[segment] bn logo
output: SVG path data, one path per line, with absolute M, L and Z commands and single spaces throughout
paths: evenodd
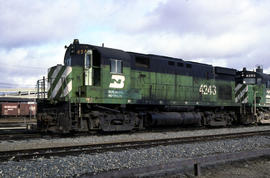
M 119 75 L 112 75 L 111 80 L 112 80 L 109 86 L 109 88 L 124 88 L 124 86 L 125 76 Z

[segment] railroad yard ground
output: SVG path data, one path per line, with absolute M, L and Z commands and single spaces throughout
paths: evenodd
M 270 165 L 270 159 L 268 156 L 267 158 L 263 158 L 252 160 L 248 160 L 239 162 L 235 162 L 227 164 L 217 166 L 213 166 L 203 169 L 202 170 L 202 174 L 201 178 L 229 178 L 227 177 L 234 178 L 265 178 L 270 177 L 270 171 L 269 173 Z
M 270 158 L 268 157 L 261 157 L 263 158 L 251 159 L 252 160 L 237 161 L 224 164 L 220 164 L 215 166 L 211 166 L 205 167 L 201 169 L 201 174 L 200 178 L 229 178 L 227 177 L 234 178 L 266 178 L 270 177 L 270 171 L 269 173 L 270 163 Z M 167 178 L 186 178 L 195 177 L 193 171 L 185 171 L 185 172 L 174 175 L 157 176 L 160 178 L 166 177 Z
M 76 177 L 94 175 L 108 171 L 121 169 L 133 169 L 162 164 L 170 164 L 175 161 L 181 159 L 187 159 L 195 157 L 202 157 L 216 154 L 231 153 L 235 153 L 239 152 L 266 149 L 270 148 L 270 135 L 259 135 L 249 137 L 219 140 L 215 140 L 200 142 L 176 144 L 174 145 L 162 145 L 158 146 L 134 149 L 127 149 L 89 154 L 85 154 L 61 156 L 41 157 L 18 161 L 16 161 L 12 158 L 8 161 L 4 161 L 0 162 L 0 177 L 55 177 L 59 176 L 64 177 Z M 99 135 L 80 136 L 76 137 L 58 138 L 50 138 L 52 137 L 20 140 L 0 140 L 0 151 L 22 149 L 49 147 L 71 145 L 106 143 L 110 142 L 167 138 L 183 137 L 201 135 L 211 135 L 227 133 L 262 130 L 270 130 L 270 126 L 263 126 L 259 127 L 255 127 L 234 128 L 206 129 L 183 131 L 158 132 L 142 133 L 127 133 L 108 135 L 103 136 Z M 267 171 L 270 167 L 270 160 L 266 158 L 258 160 L 252 161 L 242 161 L 239 163 L 226 164 L 207 168 L 202 168 L 201 172 L 203 177 L 228 177 L 229 174 L 232 177 L 250 177 L 270 177 Z M 180 176 L 193 177 L 193 172 L 174 176 Z M 244 171 L 248 169 L 251 172 Z

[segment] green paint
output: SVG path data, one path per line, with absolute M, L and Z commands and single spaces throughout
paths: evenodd
M 126 67 L 123 68 L 123 74 L 118 74 L 110 73 L 110 66 L 104 64 L 101 68 L 100 86 L 87 86 L 83 85 L 84 82 L 83 67 L 72 67 L 72 71 L 67 78 L 67 82 L 63 84 L 61 89 L 57 94 L 55 99 L 69 101 L 76 103 L 78 102 L 85 103 L 123 104 L 134 104 L 138 103 L 153 104 L 184 105 L 232 106 L 237 105 L 234 100 L 234 89 L 235 85 L 234 82 L 218 80 L 207 80 L 199 78 L 196 78 L 189 76 L 178 75 L 132 70 Z M 72 90 L 66 97 L 60 97 L 69 80 L 72 80 Z M 224 98 L 222 95 L 224 85 L 231 90 L 231 94 L 229 98 Z M 124 81 L 113 79 L 113 75 L 120 76 L 124 76 Z M 108 86 L 121 86 L 123 81 L 123 88 L 111 88 Z M 52 84 L 55 88 L 56 81 Z M 49 75 L 52 75 L 51 70 Z M 59 74 L 58 79 L 61 74 Z

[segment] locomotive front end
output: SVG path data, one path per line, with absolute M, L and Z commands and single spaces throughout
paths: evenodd
M 270 102 L 270 76 L 263 73 L 263 69 L 260 65 L 255 71 L 249 71 L 245 68 L 241 71 L 238 72 L 236 79 L 235 97 L 235 102 L 239 103 L 242 105 L 240 110 L 242 119 L 246 123 L 251 123 L 270 124 L 270 108 L 269 110 Z
M 72 92 L 72 68 L 73 67 L 69 66 L 58 65 L 50 68 L 49 67 L 48 74 L 48 98 L 51 99 L 69 98 L 72 97 L 71 90 Z

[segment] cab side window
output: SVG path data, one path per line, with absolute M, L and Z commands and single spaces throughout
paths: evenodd
M 267 81 L 266 87 L 269 88 L 270 88 L 270 81 Z
M 110 72 L 112 73 L 116 73 L 120 74 L 123 73 L 123 64 L 121 60 L 113 59 L 111 59 L 110 62 Z
M 262 78 L 257 78 L 257 84 L 261 84 L 262 82 Z
M 91 63 L 91 58 L 92 54 L 86 54 L 85 65 L 86 68 L 90 68 L 92 64 Z
M 65 65 L 70 66 L 71 66 L 71 58 L 70 57 L 65 60 Z

